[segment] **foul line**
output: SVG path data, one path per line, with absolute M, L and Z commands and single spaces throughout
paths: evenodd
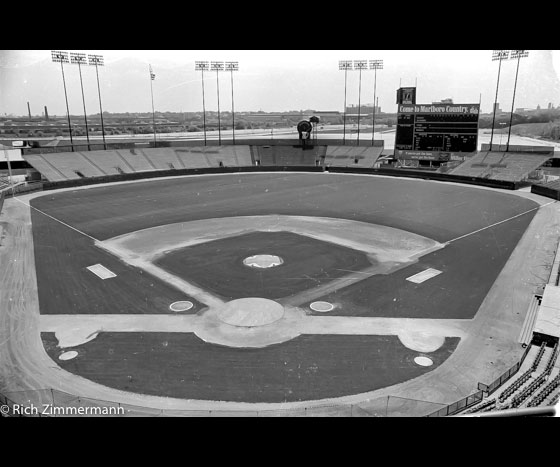
M 555 203 L 557 201 L 553 201 L 536 207 L 516 215 L 504 220 L 495 223 L 469 233 L 448 241 L 445 243 L 446 245 L 450 243 L 480 232 L 493 227 L 500 224 L 504 223 L 521 216 L 533 211 L 540 209 L 551 204 Z
M 34 207 L 29 204 L 22 201 L 16 197 L 12 197 L 14 199 L 28 207 L 56 221 L 77 232 L 93 240 L 95 241 L 93 242 L 98 242 L 98 240 L 91 236 L 68 224 Z

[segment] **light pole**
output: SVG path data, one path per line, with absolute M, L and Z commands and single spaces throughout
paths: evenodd
M 496 93 L 494 105 L 492 125 L 490 144 L 490 152 L 492 149 L 492 145 L 494 129 L 496 112 L 498 93 L 498 89 L 500 76 L 501 64 L 502 60 L 507 60 L 509 57 L 509 50 L 493 50 L 492 61 L 499 60 L 498 75 L 497 80 Z
M 357 141 L 357 146 L 359 146 L 360 130 L 361 107 L 361 76 L 362 70 L 367 69 L 368 61 L 366 60 L 354 60 L 354 69 L 359 70 L 359 91 L 358 114 L 358 118 Z
M 70 63 L 78 65 L 80 80 L 84 112 L 85 125 L 87 142 L 88 152 L 91 148 L 90 149 L 89 131 L 87 121 L 87 113 L 85 103 L 85 99 L 83 87 L 83 83 L 81 69 L 81 64 L 87 64 L 86 57 L 85 53 L 74 53 L 70 52 Z
M 226 71 L 230 71 L 231 80 L 232 104 L 232 135 L 233 145 L 235 145 L 235 132 L 234 111 L 234 98 L 233 75 L 233 71 L 238 71 L 239 69 L 239 63 L 237 62 L 225 62 L 225 69 Z
M 68 52 L 60 51 L 51 51 L 52 62 L 59 62 L 61 65 L 61 67 L 63 82 L 65 98 L 66 103 L 69 132 L 72 153 L 74 150 L 72 132 L 68 102 L 67 96 L 67 92 L 65 82 L 63 63 L 69 63 Z
M 207 145 L 206 128 L 205 105 L 204 79 L 204 71 L 209 69 L 209 63 L 206 61 L 195 61 L 195 71 L 201 71 L 202 91 L 203 113 L 203 122 L 204 138 L 204 142 L 205 146 Z
M 345 139 L 346 119 L 346 110 L 347 102 L 346 104 L 347 92 L 347 71 L 352 69 L 353 64 L 351 60 L 339 60 L 339 70 L 344 70 L 345 74 L 344 100 L 343 123 L 343 145 L 345 145 Z
M 509 149 L 509 146 L 511 131 L 513 115 L 517 81 L 520 61 L 521 57 L 527 57 L 529 53 L 528 50 L 512 50 L 510 58 L 513 59 L 517 58 L 517 66 L 515 79 L 513 95 L 512 102 L 512 107 L 510 117 L 510 123 L 508 133 L 508 138 L 506 146 L 506 153 Z
M 219 72 L 224 70 L 224 62 L 211 61 L 211 69 L 212 71 L 216 71 L 217 87 L 217 95 L 218 117 L 218 121 L 219 141 L 219 145 L 221 145 L 221 129 L 220 110 L 219 87 Z
M 383 69 L 383 60 L 370 60 L 370 69 L 374 69 L 375 73 L 374 82 L 374 105 L 373 112 L 372 135 L 372 146 L 374 146 L 375 125 L 376 103 L 376 77 L 377 69 Z
M 98 70 L 98 66 L 104 66 L 104 61 L 103 56 L 99 55 L 93 55 L 89 54 L 88 57 L 88 61 L 90 66 L 95 66 L 97 79 L 98 91 L 100 110 L 101 123 L 104 148 L 106 151 L 107 147 L 105 137 L 103 117 L 103 112 L 102 108 L 100 88 Z
M 153 95 L 153 86 L 152 81 L 155 80 L 155 76 L 156 76 L 152 69 L 151 64 L 149 64 L 150 81 L 151 97 L 152 108 L 153 120 L 154 142 L 154 147 L 155 149 L 157 145 L 156 138 L 156 132 L 155 113 Z

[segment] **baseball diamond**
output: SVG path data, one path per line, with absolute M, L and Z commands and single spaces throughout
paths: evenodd
M 536 215 L 548 205 L 537 198 L 502 191 L 415 180 L 363 175 L 294 173 L 290 172 L 193 176 L 57 190 L 10 199 L 7 211 L 31 221 L 30 244 L 37 280 L 39 348 L 65 375 L 70 388 L 80 379 L 80 391 L 106 399 L 116 396 L 148 406 L 172 401 L 173 407 L 217 407 L 223 410 L 252 407 L 273 409 L 278 404 L 320 404 L 367 400 L 400 390 L 406 399 L 423 401 L 417 409 L 437 408 L 447 385 L 421 382 L 439 381 L 438 371 L 455 374 L 456 360 L 480 351 L 481 340 L 493 339 L 490 356 L 511 345 L 483 303 Z M 460 371 L 489 372 L 489 368 L 471 367 L 465 360 Z

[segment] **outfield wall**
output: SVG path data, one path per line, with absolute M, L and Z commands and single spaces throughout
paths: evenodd
M 44 182 L 43 186 L 44 190 L 73 187 L 97 184 L 154 178 L 187 175 L 212 174 L 291 171 L 292 172 L 319 172 L 343 173 L 365 175 L 378 175 L 399 177 L 416 178 L 428 180 L 462 183 L 511 190 L 517 189 L 522 185 L 516 182 L 497 180 L 491 180 L 483 178 L 456 176 L 441 173 L 393 169 L 373 169 L 338 167 L 331 167 L 327 168 L 311 166 L 250 166 L 248 167 L 226 167 L 193 169 L 161 170 L 149 171 L 115 175 L 109 175 L 51 182 Z

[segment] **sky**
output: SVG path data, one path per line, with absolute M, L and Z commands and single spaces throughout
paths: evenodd
M 492 50 L 85 50 L 61 49 L 65 51 L 104 55 L 105 66 L 99 68 L 99 89 L 104 112 L 151 112 L 151 84 L 155 111 L 191 112 L 202 110 L 202 75 L 193 68 L 196 60 L 239 61 L 239 71 L 233 73 L 233 97 L 236 112 L 249 111 L 283 112 L 293 110 L 343 111 L 345 94 L 347 105 L 370 104 L 374 102 L 374 87 L 382 112 L 396 112 L 396 90 L 401 86 L 417 86 L 417 102 L 425 104 L 451 97 L 455 103 L 481 103 L 483 112 L 490 112 L 495 98 L 499 63 L 491 60 Z M 40 115 L 46 105 L 50 115 L 66 115 L 66 105 L 60 64 L 51 62 L 51 50 L 0 50 L 0 114 L 27 115 L 27 101 L 30 105 L 32 115 Z M 560 105 L 560 51 L 530 51 L 529 57 L 521 59 L 514 107 L 546 107 L 550 101 L 555 106 Z M 70 114 L 83 115 L 84 100 L 88 115 L 100 112 L 95 66 L 81 66 L 84 99 L 77 65 L 66 64 L 64 68 Z M 217 110 L 219 101 L 221 111 L 230 111 L 232 106 L 232 76 L 228 73 L 204 72 L 205 107 L 208 112 Z M 498 101 L 503 110 L 509 111 L 512 103 L 517 60 L 507 60 L 501 64 Z M 383 59 L 383 69 L 362 71 L 350 71 L 346 74 L 338 68 L 338 60 L 370 60 Z M 150 63 L 156 76 L 155 81 L 150 81 L 148 69 Z

